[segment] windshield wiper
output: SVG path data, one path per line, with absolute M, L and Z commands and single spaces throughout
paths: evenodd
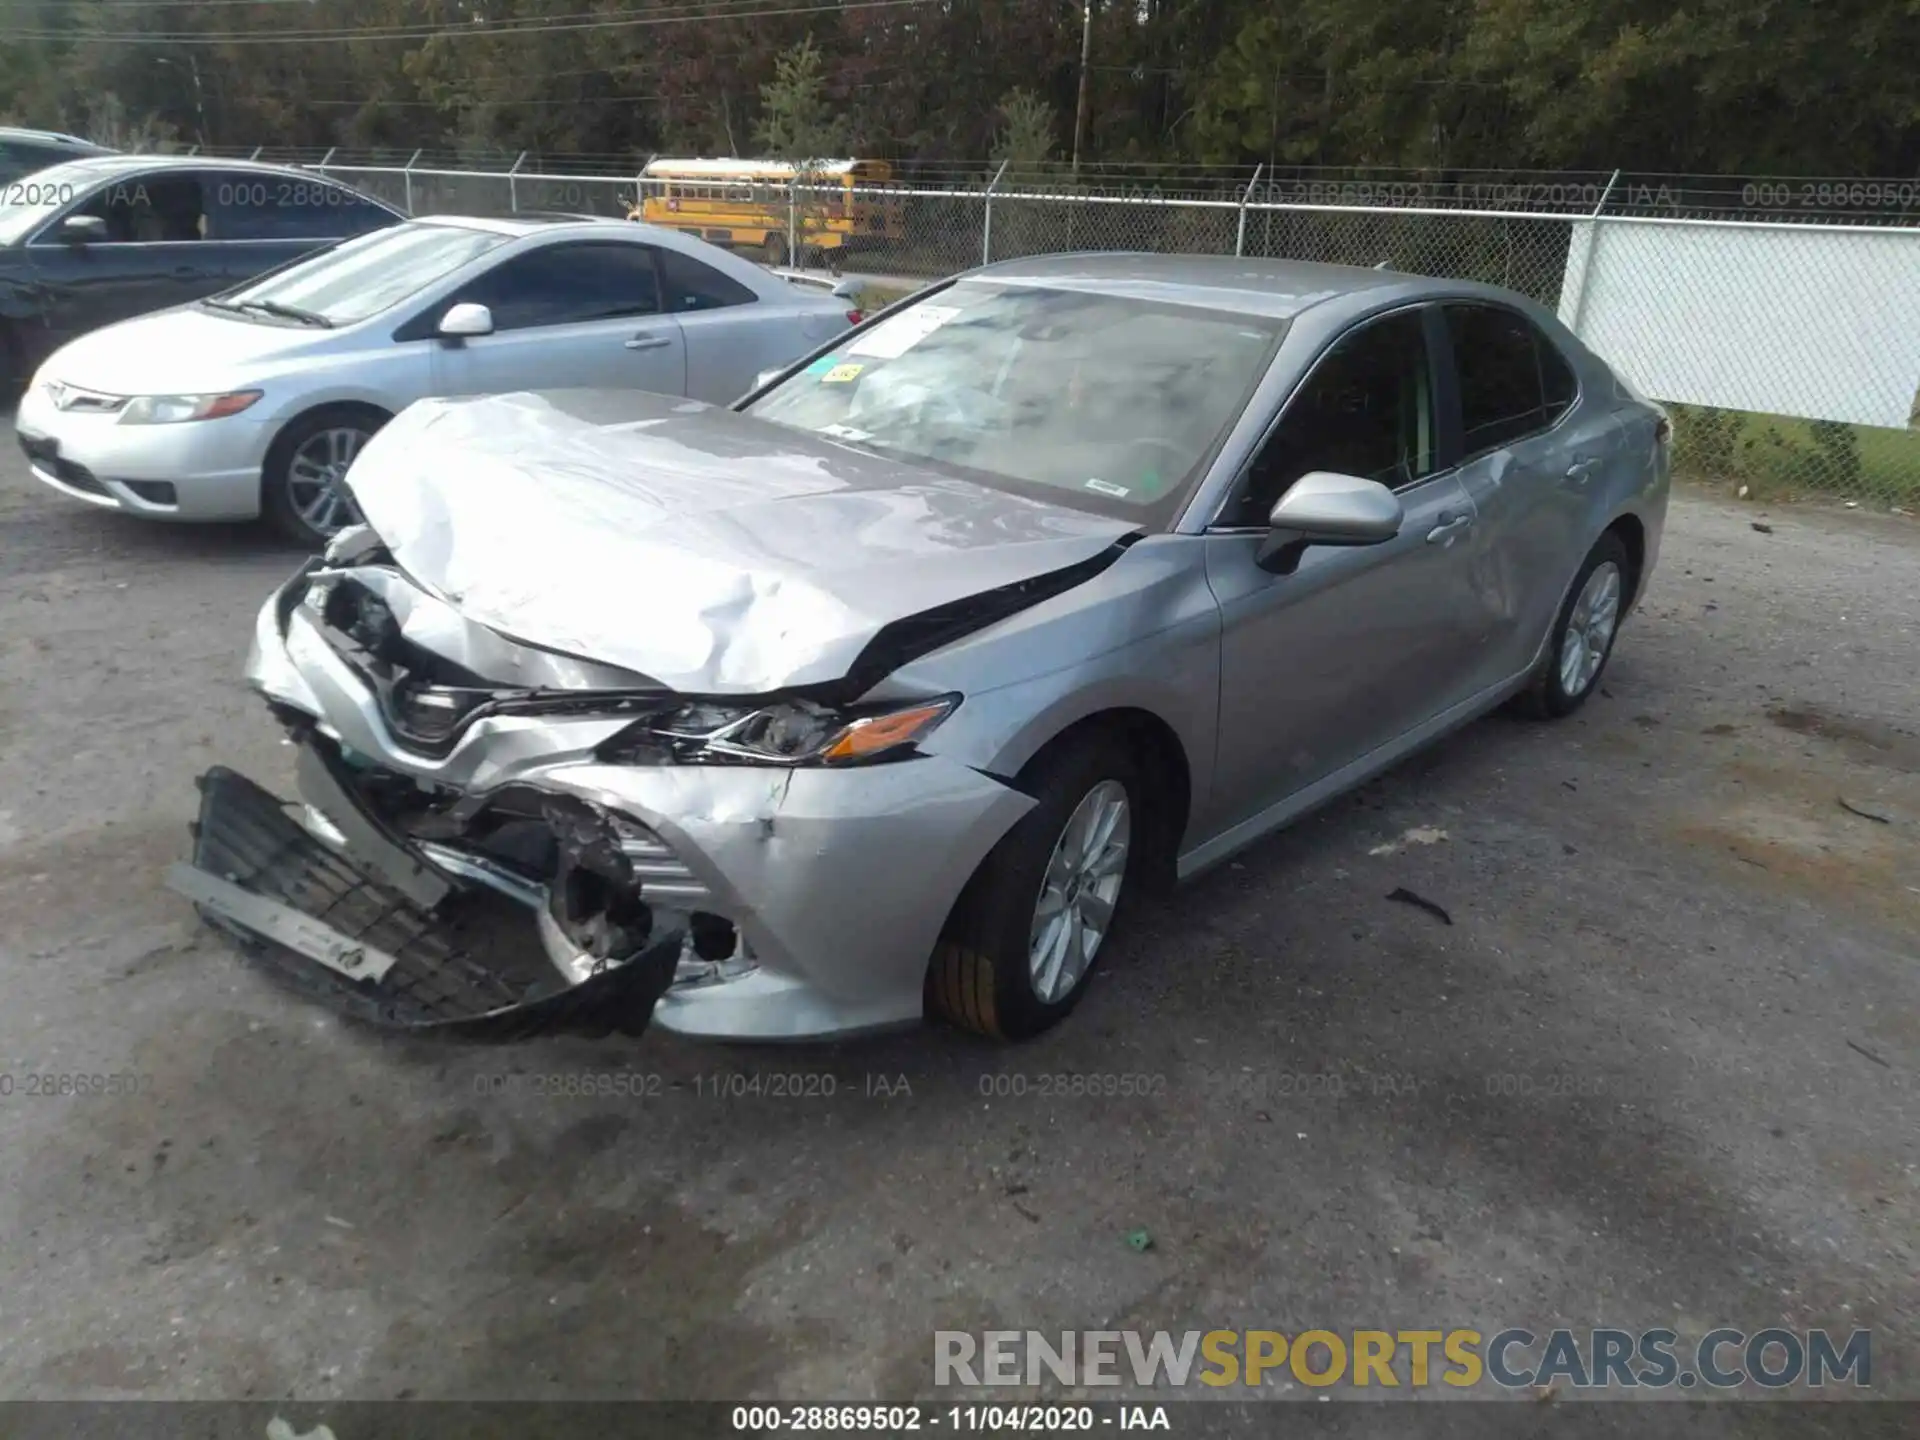
M 202 298 L 199 302 L 203 306 L 234 312 L 241 312 L 244 308 L 235 302 L 215 296 Z
M 232 308 L 257 311 L 303 324 L 325 328 L 333 328 L 333 322 L 323 314 L 271 300 L 248 299 L 232 302 Z

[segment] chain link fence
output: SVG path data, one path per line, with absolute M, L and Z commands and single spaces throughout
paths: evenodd
M 881 187 L 800 186 L 784 192 L 792 227 L 765 216 L 749 245 L 780 228 L 793 261 L 869 278 L 883 300 L 984 262 L 1075 250 L 1199 253 L 1370 266 L 1502 285 L 1546 305 L 1640 390 L 1673 408 L 1678 475 L 1757 500 L 1827 499 L 1907 515 L 1920 507 L 1920 182 L 1709 181 L 1672 184 L 1616 175 L 1428 177 L 1350 172 L 1082 172 L 1002 166 L 996 172 L 926 166 L 903 183 Z M 628 217 L 662 183 L 605 164 L 530 167 L 526 155 L 494 164 L 412 154 L 404 164 L 342 164 L 333 154 L 294 157 L 414 214 L 552 212 Z M 834 206 L 849 233 L 844 244 L 818 233 Z M 895 220 L 864 234 L 859 217 L 885 209 Z M 725 242 L 726 229 L 688 220 L 683 227 Z

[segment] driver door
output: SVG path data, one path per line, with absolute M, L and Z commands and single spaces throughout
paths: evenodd
M 684 396 L 687 376 L 685 343 L 678 322 L 662 312 L 660 286 L 650 247 L 633 241 L 593 241 L 555 243 L 508 258 L 436 307 L 435 321 L 456 303 L 486 304 L 494 318 L 494 333 L 436 346 L 433 353 L 434 394 L 470 395 L 570 388 L 621 388 Z
M 1465 698 L 1476 631 L 1465 536 L 1476 520 L 1472 500 L 1452 469 L 1441 470 L 1435 375 L 1424 306 L 1362 321 L 1324 354 L 1293 394 L 1205 541 L 1208 577 L 1222 616 L 1219 742 L 1211 830 L 1226 830 L 1333 776 Z M 1373 546 L 1308 548 L 1293 574 L 1272 574 L 1255 564 L 1272 506 L 1303 474 L 1327 470 L 1376 480 L 1397 491 L 1405 516 L 1397 537 Z

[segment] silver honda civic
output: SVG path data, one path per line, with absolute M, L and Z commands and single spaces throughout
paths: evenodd
M 983 268 L 923 292 L 774 376 L 730 408 L 629 391 L 561 391 L 415 403 L 368 443 L 347 479 L 364 519 L 271 598 L 260 615 L 248 676 L 298 745 L 301 800 L 290 807 L 230 769 L 205 775 L 194 858 L 171 881 L 269 970 L 374 1024 L 488 1037 L 645 1027 L 731 1040 L 840 1036 L 936 1016 L 997 1038 L 1034 1036 L 1070 1011 L 1139 893 L 1193 875 L 1497 705 L 1564 717 L 1589 697 L 1656 562 L 1669 490 L 1669 421 L 1535 302 L 1493 287 L 1360 269 L 1215 257 L 1102 254 L 1040 257 Z

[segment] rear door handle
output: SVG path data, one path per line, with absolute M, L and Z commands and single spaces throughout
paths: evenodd
M 1584 483 L 1590 476 L 1594 468 L 1598 462 L 1592 458 L 1578 458 L 1570 465 L 1565 473 L 1565 478 L 1575 483 Z
M 1439 522 L 1426 536 L 1427 543 L 1438 543 L 1470 526 L 1473 522 L 1473 516 L 1468 513 L 1443 512 L 1437 517 Z
M 643 332 L 633 336 L 623 343 L 627 350 L 646 350 L 666 347 L 672 343 L 669 337 L 657 334 Z

